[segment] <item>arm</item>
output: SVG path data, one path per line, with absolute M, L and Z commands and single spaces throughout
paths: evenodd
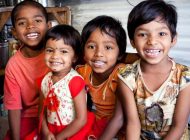
M 76 133 L 86 124 L 87 120 L 87 114 L 86 97 L 86 93 L 84 88 L 83 88 L 78 95 L 74 97 L 74 104 L 76 112 L 76 116 L 74 120 L 60 133 L 56 136 L 56 140 L 62 140 L 67 138 L 70 137 Z
M 164 139 L 165 140 L 178 140 L 182 137 L 184 130 L 184 129 L 188 122 L 188 119 L 190 111 L 190 101 L 189 103 L 190 95 L 190 86 L 187 87 L 180 92 L 178 97 L 177 100 L 176 106 L 175 108 L 173 120 L 172 125 L 169 131 L 169 132 Z
M 42 124 L 39 124 L 41 129 L 40 131 L 42 132 L 43 138 L 47 139 L 48 140 L 55 140 L 55 135 L 54 137 L 53 133 L 50 132 L 48 128 L 47 124 L 46 120 L 47 122 L 46 118 L 47 120 L 46 113 L 46 109 L 43 110 L 43 105 L 44 97 L 42 93 L 40 93 L 40 99 L 39 112 L 39 116 L 41 120 L 42 118 Z
M 4 105 L 5 107 L 8 111 L 8 119 L 10 131 L 11 139 L 14 140 L 20 140 L 20 132 L 21 114 L 21 110 L 22 106 L 21 99 L 21 95 L 20 87 L 17 81 L 14 77 L 12 69 L 12 66 L 10 69 L 10 64 L 8 63 L 6 67 L 5 73 L 4 86 Z
M 134 94 L 128 87 L 124 82 L 119 79 L 118 89 L 121 94 L 121 101 L 124 111 L 124 113 L 126 121 L 126 139 L 129 140 L 139 140 L 140 138 L 140 122 L 138 114 L 135 100 L 134 95 Z
M 9 110 L 8 113 L 9 127 L 10 127 L 11 137 L 12 140 L 20 140 L 20 126 L 21 112 L 20 110 Z
M 100 137 L 99 140 L 109 140 L 113 138 L 117 133 L 122 126 L 123 124 L 123 113 L 121 104 L 118 98 L 117 97 L 116 105 L 113 117 L 111 119 L 103 133 Z

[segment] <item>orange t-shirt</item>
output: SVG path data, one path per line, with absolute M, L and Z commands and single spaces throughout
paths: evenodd
M 115 67 L 113 71 L 109 77 L 105 82 L 98 86 L 93 86 L 90 81 L 90 78 L 92 71 L 91 67 L 89 65 L 85 64 L 86 65 L 77 66 L 76 70 L 81 74 L 85 81 L 89 89 L 89 92 L 91 96 L 92 100 L 93 103 L 96 109 L 95 110 L 95 114 L 97 119 L 103 119 L 101 118 L 110 119 L 112 116 L 114 111 L 115 105 L 115 93 L 117 85 L 118 78 L 117 74 L 120 68 L 124 67 L 126 65 L 124 64 L 119 64 Z

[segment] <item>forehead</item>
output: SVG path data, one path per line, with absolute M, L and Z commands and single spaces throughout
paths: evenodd
M 88 41 L 91 40 L 104 41 L 108 40 L 106 41 L 116 41 L 116 39 L 112 36 L 104 31 L 99 29 L 100 28 L 98 28 L 94 30 L 90 35 L 88 39 Z
M 15 20 L 16 19 L 24 17 L 33 16 L 38 16 L 38 15 L 42 17 L 45 17 L 41 9 L 38 7 L 31 5 L 25 5 L 20 7 L 19 8 L 16 12 L 15 16 Z
M 157 29 L 158 30 L 165 29 L 169 30 L 169 28 L 167 24 L 164 20 L 160 19 L 157 18 L 157 19 L 151 21 L 147 23 L 139 25 L 136 29 L 137 30 L 143 30 L 144 29 L 149 30 L 153 30 Z

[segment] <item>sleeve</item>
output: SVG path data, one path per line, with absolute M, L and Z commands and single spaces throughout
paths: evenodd
M 136 80 L 134 79 L 136 79 L 135 75 L 137 74 L 133 73 L 135 71 L 133 71 L 131 66 L 133 65 L 126 65 L 126 67 L 120 69 L 119 73 L 118 74 L 118 78 L 126 84 L 131 90 L 132 91 L 136 90 Z
M 180 82 L 180 90 L 183 90 L 185 87 L 190 86 L 190 67 L 189 67 L 182 65 L 181 68 L 182 70 Z
M 7 70 L 5 73 L 4 88 L 4 103 L 5 109 L 11 110 L 18 109 L 22 109 L 21 94 L 20 88 L 16 80 L 12 75 L 11 77 L 11 72 L 10 74 Z
M 75 69 L 79 74 L 83 76 L 84 71 L 83 73 L 83 67 L 85 67 L 81 65 L 77 65 L 75 68 Z
M 79 94 L 81 90 L 85 87 L 85 83 L 83 79 L 79 76 L 75 76 L 74 79 L 73 77 L 69 83 L 69 88 L 71 92 L 71 95 L 73 98 Z
M 38 78 L 37 78 L 36 82 L 35 82 L 37 87 L 39 91 L 41 91 L 41 87 L 42 81 L 45 76 L 46 75 L 42 76 Z

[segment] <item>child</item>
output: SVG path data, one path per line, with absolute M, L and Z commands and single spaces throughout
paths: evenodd
M 174 6 L 161 0 L 147 0 L 141 2 L 136 6 L 133 9 L 130 13 L 128 19 L 128 33 L 132 45 L 137 51 L 141 58 L 141 59 L 130 65 L 126 65 L 126 67 L 119 72 L 119 91 L 121 92 L 122 96 L 121 100 L 123 104 L 125 115 L 127 121 L 126 126 L 126 138 L 134 140 L 141 138 L 143 140 L 163 139 L 166 140 L 189 140 L 187 124 L 190 111 L 190 101 L 189 103 L 190 95 L 189 93 L 190 89 L 190 68 L 181 64 L 176 63 L 173 59 L 168 56 L 169 50 L 176 44 L 177 38 L 176 28 L 177 24 L 177 14 Z
M 37 91 L 36 83 L 36 79 L 37 79 L 47 73 L 48 69 L 44 62 L 43 44 L 42 42 L 49 25 L 47 17 L 47 13 L 45 8 L 39 3 L 31 0 L 26 0 L 21 2 L 14 7 L 11 14 L 11 18 L 13 27 L 13 33 L 15 37 L 21 44 L 21 46 L 14 56 L 11 57 L 7 65 L 5 70 L 4 93 L 4 104 L 6 109 L 8 109 L 8 113 L 9 125 L 10 129 L 7 134 L 6 139 L 19 140 L 23 140 L 24 137 L 35 129 L 38 125 L 38 113 L 39 95 Z
M 51 70 L 43 79 L 41 83 L 41 88 L 43 95 L 44 103 L 43 108 L 47 107 L 46 110 L 47 114 L 44 114 L 44 117 L 42 125 L 42 132 L 45 139 L 58 140 L 68 139 L 71 140 L 76 140 L 80 139 L 83 140 L 87 138 L 87 134 L 91 127 L 90 128 L 91 123 L 89 121 L 86 125 L 87 119 L 87 113 L 86 98 L 85 83 L 83 79 L 72 67 L 76 61 L 81 51 L 81 40 L 79 32 L 72 27 L 68 25 L 57 25 L 48 31 L 45 38 L 45 60 L 46 64 Z M 90 119 L 93 121 L 93 115 Z M 81 129 L 85 124 L 85 126 L 81 131 Z
M 83 76 L 88 88 L 93 104 L 92 108 L 95 114 L 96 118 L 95 123 L 90 136 L 97 138 L 101 135 L 113 114 L 116 100 L 116 94 L 117 81 L 118 79 L 117 74 L 118 70 L 124 66 L 124 64 L 118 64 L 124 54 L 126 49 L 126 34 L 124 29 L 119 21 L 109 16 L 98 16 L 87 23 L 84 27 L 82 31 L 82 44 L 84 55 L 84 59 L 86 64 L 81 66 L 77 66 L 76 70 Z

